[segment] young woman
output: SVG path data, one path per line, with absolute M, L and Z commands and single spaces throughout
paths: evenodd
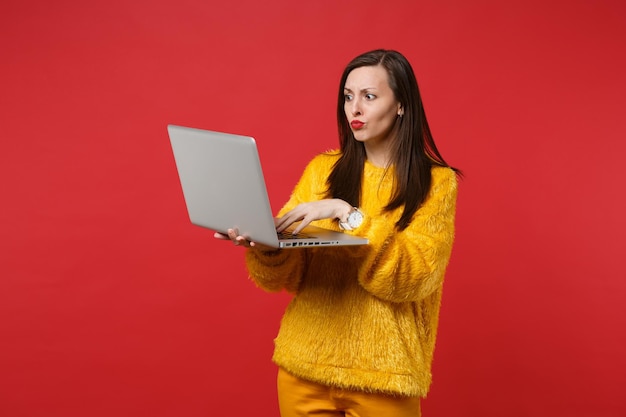
M 247 247 L 246 262 L 252 279 L 266 291 L 287 290 L 295 295 L 283 316 L 272 359 L 278 366 L 278 393 L 281 416 L 320 416 L 399 417 L 420 415 L 420 399 L 427 394 L 431 381 L 431 368 L 444 275 L 452 250 L 457 189 L 457 172 L 445 162 L 434 143 L 426 118 L 414 73 L 406 58 L 396 51 L 376 50 L 360 55 L 348 64 L 341 78 L 337 111 L 341 150 L 320 154 L 310 162 L 276 221 L 277 230 L 282 231 L 298 220 L 297 232 L 309 223 L 366 237 L 370 243 L 366 246 L 276 250 L 248 241 L 234 230 L 216 237 Z

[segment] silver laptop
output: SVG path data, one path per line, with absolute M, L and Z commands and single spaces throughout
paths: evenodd
M 168 131 L 187 209 L 190 219 L 193 224 L 223 233 L 232 228 L 237 228 L 240 234 L 254 241 L 273 247 L 290 248 L 341 245 L 360 245 L 369 243 L 367 239 L 339 232 L 308 226 L 296 236 L 287 231 L 278 236 L 276 230 L 255 141 L 252 137 L 216 132 L 173 125 L 168 125 Z

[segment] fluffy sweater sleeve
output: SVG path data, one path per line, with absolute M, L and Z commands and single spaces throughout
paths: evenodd
M 254 249 L 247 250 L 245 259 L 251 279 L 261 288 L 267 291 L 274 292 L 285 290 L 291 293 L 297 292 L 300 281 L 307 267 L 309 258 L 309 249 L 303 248 L 296 249 L 280 249 L 273 251 L 262 251 Z M 278 213 L 278 218 L 301 203 L 323 199 L 325 194 L 327 171 L 320 170 L 320 166 L 328 166 L 334 159 L 326 154 L 320 154 L 308 164 L 293 191 L 288 201 Z M 314 222 L 314 224 L 325 224 L 327 222 Z
M 442 286 L 446 268 L 450 258 L 454 236 L 454 226 L 457 191 L 456 174 L 450 168 L 433 168 L 432 185 L 426 200 L 417 212 L 409 226 L 399 233 L 395 228 L 395 223 L 400 213 L 388 214 L 381 213 L 369 215 L 359 231 L 370 239 L 370 245 L 362 250 L 366 253 L 359 266 L 358 279 L 365 289 L 374 295 L 388 301 L 395 302 L 418 301 L 428 297 Z

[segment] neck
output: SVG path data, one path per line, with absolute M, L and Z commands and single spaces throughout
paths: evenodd
M 388 145 L 389 141 L 386 141 L 382 143 L 375 144 L 365 143 L 365 150 L 366 156 L 368 161 L 375 166 L 383 168 L 387 168 L 391 161 L 390 153 Z
M 377 139 L 364 142 L 364 146 L 367 159 L 375 166 L 387 169 L 392 162 L 392 145 L 397 138 L 400 118 L 397 118 L 395 124 L 387 134 L 382 138 Z

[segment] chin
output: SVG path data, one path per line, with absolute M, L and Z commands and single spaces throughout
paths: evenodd
M 365 142 L 369 139 L 367 136 L 361 135 L 357 133 L 353 133 L 353 136 L 356 141 L 361 142 Z

